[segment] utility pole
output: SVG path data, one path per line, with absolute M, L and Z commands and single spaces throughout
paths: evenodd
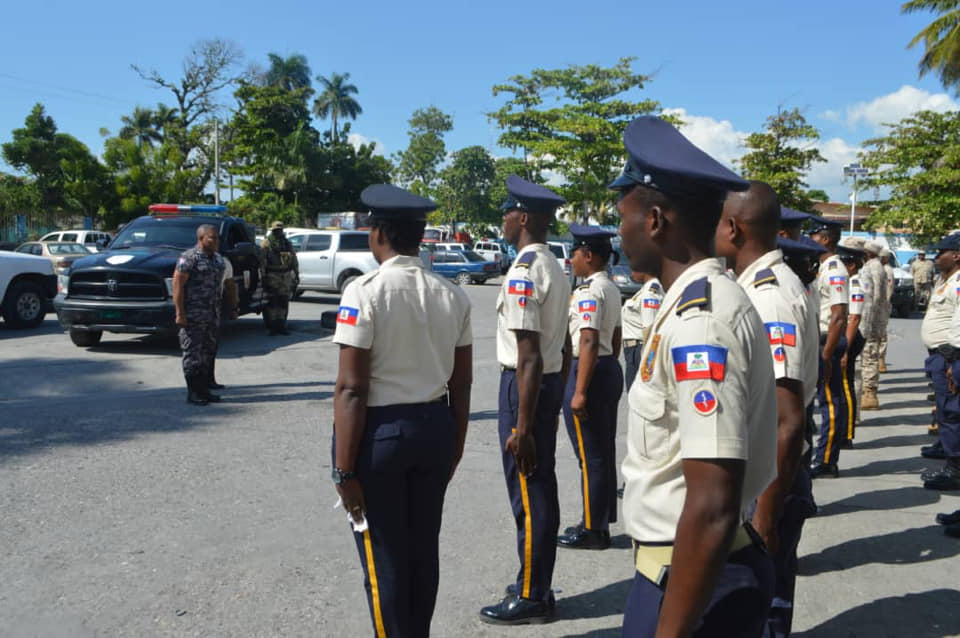
M 219 123 L 217 119 L 215 119 L 215 150 L 215 204 L 220 204 L 220 185 L 219 146 Z

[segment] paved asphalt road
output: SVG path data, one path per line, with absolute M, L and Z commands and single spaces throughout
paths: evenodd
M 77 349 L 50 316 L 37 331 L 0 330 L 0 636 L 71 636 L 370 636 L 370 627 L 355 547 L 329 479 L 329 447 L 337 350 L 317 321 L 338 299 L 309 292 L 291 307 L 291 336 L 267 338 L 259 317 L 244 317 L 227 327 L 218 364 L 218 380 L 228 385 L 224 403 L 203 408 L 186 405 L 176 345 L 148 338 L 108 334 L 97 348 Z M 889 372 L 881 377 L 881 411 L 866 413 L 853 450 L 841 454 L 842 478 L 814 484 L 821 511 L 804 529 L 795 627 L 803 637 L 906 636 L 916 638 L 960 635 L 959 541 L 945 537 L 933 519 L 935 513 L 960 508 L 957 495 L 923 490 L 918 474 L 932 463 L 918 457 L 929 420 L 918 319 L 891 321 Z M 441 542 L 441 584 L 433 626 L 434 636 L 617 636 L 632 572 L 628 538 L 614 525 L 614 547 L 604 552 L 560 551 L 555 575 L 559 617 L 550 626 L 500 629 L 479 622 L 479 606 L 495 602 L 517 569 L 512 521 L 501 471 L 496 431 L 495 284 L 468 287 L 474 308 L 476 370 L 471 424 L 464 460 L 448 491 Z M 563 527 L 579 519 L 578 476 L 570 442 L 561 434 L 558 461 Z M 619 452 L 623 454 L 626 400 L 621 401 Z

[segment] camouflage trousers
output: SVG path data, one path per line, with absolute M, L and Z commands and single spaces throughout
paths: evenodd
M 182 366 L 185 375 L 189 376 L 206 374 L 212 364 L 216 354 L 219 334 L 219 327 L 217 321 L 207 322 L 190 321 L 188 327 L 179 329 L 179 340 L 182 353 Z
M 269 324 L 277 324 L 281 326 L 287 321 L 289 302 L 293 292 L 293 284 L 295 275 L 293 271 L 284 272 L 267 272 L 264 281 L 264 291 L 267 297 L 268 304 L 263 311 L 265 321 Z
M 879 362 L 885 362 L 886 358 L 888 341 L 887 338 L 887 334 L 890 316 L 890 313 L 892 309 L 890 306 L 884 306 L 880 327 L 879 348 Z
M 863 387 L 863 393 L 869 392 L 876 393 L 879 383 L 880 339 L 878 338 L 867 339 L 861 356 Z

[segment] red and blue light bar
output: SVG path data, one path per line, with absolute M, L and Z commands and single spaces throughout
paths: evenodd
M 152 212 L 175 213 L 185 213 L 189 212 L 198 213 L 222 213 L 227 211 L 227 207 L 223 205 L 194 205 L 172 204 L 152 204 L 147 208 Z

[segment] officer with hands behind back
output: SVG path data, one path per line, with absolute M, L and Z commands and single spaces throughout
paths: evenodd
M 557 538 L 560 547 L 578 549 L 607 549 L 610 545 L 609 523 L 617 521 L 617 476 L 615 443 L 618 406 L 623 389 L 623 374 L 618 360 L 621 343 L 621 323 L 620 292 L 608 275 L 606 268 L 613 251 L 610 240 L 614 233 L 595 227 L 571 224 L 570 231 L 575 239 L 571 258 L 574 275 L 585 279 L 573 292 L 570 300 L 568 318 L 573 357 L 564 395 L 563 410 L 567 431 L 581 470 L 581 490 L 583 501 L 582 520 Z
M 518 248 L 517 257 L 504 279 L 497 302 L 497 356 L 501 367 L 498 424 L 504 474 L 516 526 L 520 567 L 514 582 L 507 587 L 507 595 L 498 604 L 482 608 L 480 615 L 483 621 L 496 624 L 543 623 L 551 618 L 555 607 L 551 584 L 556 555 L 559 508 L 555 467 L 556 434 L 570 352 L 566 315 L 570 294 L 570 282 L 545 242 L 548 229 L 564 200 L 548 189 L 512 175 L 505 180 L 509 198 L 501 207 L 504 240 Z
M 360 199 L 371 210 L 369 244 L 380 268 L 356 279 L 343 293 L 333 341 L 340 345 L 339 368 L 334 394 L 333 480 L 351 521 L 363 571 L 371 618 L 377 638 L 428 636 L 438 588 L 438 542 L 445 491 L 463 452 L 469 414 L 472 377 L 472 343 L 469 299 L 454 283 L 425 270 L 418 254 L 428 212 L 436 208 L 434 203 L 392 185 L 367 186 Z
M 762 320 L 741 288 L 727 276 L 722 261 L 713 256 L 714 237 L 727 191 L 745 191 L 749 184 L 697 148 L 667 122 L 646 115 L 631 122 L 623 136 L 628 158 L 623 174 L 611 186 L 621 192 L 617 206 L 621 219 L 622 248 L 634 270 L 656 274 L 667 291 L 644 349 L 640 381 L 631 386 L 627 456 L 622 465 L 626 483 L 623 503 L 626 532 L 633 538 L 636 573 L 626 604 L 623 636 L 761 636 L 764 630 L 772 592 L 772 562 L 745 516 L 746 507 L 769 485 L 776 472 L 776 399 L 770 346 Z

